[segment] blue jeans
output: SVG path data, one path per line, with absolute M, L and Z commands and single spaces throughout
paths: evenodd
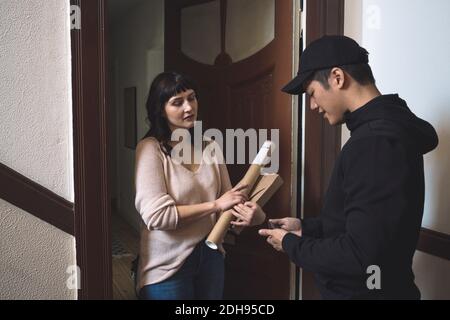
M 210 249 L 202 240 L 196 247 L 180 269 L 171 277 L 161 282 L 145 286 L 139 291 L 139 298 L 143 300 L 219 300 L 223 298 L 224 276 L 224 256 L 217 250 Z

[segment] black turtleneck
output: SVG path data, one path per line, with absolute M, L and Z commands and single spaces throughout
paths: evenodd
M 315 273 L 317 284 L 324 299 L 361 299 L 365 298 L 384 299 L 416 299 L 420 297 L 420 293 L 414 283 L 414 276 L 412 270 L 412 260 L 417 243 L 423 214 L 424 198 L 424 180 L 423 155 L 434 149 L 438 143 L 436 132 L 430 124 L 414 115 L 405 102 L 396 95 L 381 95 L 353 112 L 345 115 L 346 124 L 351 133 L 351 137 L 345 145 L 337 159 L 325 197 L 323 207 L 318 217 L 302 221 L 302 238 L 290 233 L 283 238 L 283 248 L 293 262 L 304 269 Z M 381 290 L 369 290 L 366 283 L 370 275 L 367 267 L 377 265 L 381 271 Z

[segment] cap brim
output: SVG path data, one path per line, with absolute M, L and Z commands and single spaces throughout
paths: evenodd
M 294 95 L 297 94 L 301 94 L 305 92 L 304 86 L 305 82 L 306 81 L 313 75 L 314 71 L 307 71 L 309 72 L 305 72 L 298 75 L 285 86 L 282 89 L 283 92 Z

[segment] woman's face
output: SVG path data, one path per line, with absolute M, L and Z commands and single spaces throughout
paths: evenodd
M 174 96 L 169 99 L 165 106 L 165 114 L 170 128 L 172 132 L 173 131 L 180 128 L 185 129 L 189 129 L 193 127 L 195 122 L 197 118 L 198 110 L 198 102 L 194 90 L 190 89 Z

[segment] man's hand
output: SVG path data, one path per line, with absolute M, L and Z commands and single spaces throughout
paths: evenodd
M 302 236 L 301 223 L 300 219 L 288 217 L 280 219 L 269 219 L 269 223 L 275 226 L 275 228 L 280 228 L 287 231 L 291 232 L 300 237 Z
M 269 230 L 271 229 L 263 229 L 259 230 L 259 235 L 267 237 L 267 242 L 271 245 L 272 245 L 275 250 L 283 252 L 282 245 L 282 241 L 284 237 L 288 232 L 288 231 L 281 229 L 275 229 Z

